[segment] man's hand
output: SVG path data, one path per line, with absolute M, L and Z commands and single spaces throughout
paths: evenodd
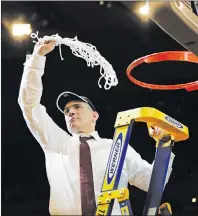
M 44 56 L 50 52 L 55 48 L 55 41 L 53 40 L 49 41 L 45 41 L 47 42 L 41 44 L 41 43 L 38 42 L 35 46 L 34 48 L 33 55 L 37 55 Z
M 150 126 L 149 129 L 149 135 L 155 139 L 161 139 L 166 133 L 167 135 L 167 132 L 159 127 L 155 126 Z

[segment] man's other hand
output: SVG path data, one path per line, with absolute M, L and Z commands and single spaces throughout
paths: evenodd
M 149 129 L 149 135 L 156 140 L 157 139 L 158 140 L 162 138 L 165 134 L 168 134 L 166 131 L 157 126 L 150 126 Z

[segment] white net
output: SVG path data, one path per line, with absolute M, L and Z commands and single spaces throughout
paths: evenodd
M 55 46 L 59 46 L 60 56 L 61 56 L 61 60 L 64 60 L 62 56 L 61 49 L 61 44 L 63 44 L 70 47 L 71 50 L 74 55 L 81 58 L 85 59 L 88 67 L 92 67 L 100 65 L 100 73 L 101 77 L 99 78 L 98 83 L 99 87 L 102 88 L 100 84 L 101 79 L 104 78 L 105 80 L 104 88 L 107 90 L 111 88 L 112 86 L 116 86 L 118 84 L 118 80 L 116 76 L 116 74 L 111 64 L 103 57 L 100 54 L 97 50 L 96 47 L 91 44 L 82 42 L 77 39 L 77 37 L 73 38 L 74 39 L 66 38 L 61 38 L 58 34 L 50 36 L 44 36 L 43 38 L 39 38 L 38 36 L 38 32 L 34 33 L 32 33 L 31 36 L 32 38 L 36 38 L 39 40 L 37 41 L 32 41 L 36 43 L 38 42 L 43 43 L 50 40 L 55 40 L 56 43 Z

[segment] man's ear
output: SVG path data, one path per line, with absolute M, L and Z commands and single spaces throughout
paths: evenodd
M 96 120 L 100 117 L 99 116 L 98 112 L 94 111 L 96 112 L 93 112 L 93 116 L 96 121 L 98 121 Z

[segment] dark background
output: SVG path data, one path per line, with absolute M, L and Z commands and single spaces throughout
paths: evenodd
M 31 24 L 34 32 L 39 31 L 39 36 L 50 35 L 58 33 L 61 37 L 73 37 L 78 36 L 79 40 L 95 45 L 97 49 L 112 65 L 117 74 L 120 83 L 109 90 L 99 89 L 97 82 L 99 78 L 99 67 L 88 68 L 85 61 L 74 56 L 68 47 L 62 45 L 63 62 L 60 58 L 58 47 L 47 56 L 46 69 L 43 78 L 44 89 L 42 98 L 42 102 L 46 107 L 49 114 L 59 126 L 65 129 L 65 123 L 62 114 L 57 110 L 55 102 L 58 95 L 63 91 L 68 90 L 89 97 L 98 109 L 100 116 L 97 127 L 101 137 L 113 138 L 114 126 L 117 112 L 144 106 L 148 106 L 156 108 L 188 126 L 190 135 L 189 139 L 176 144 L 172 151 L 176 155 L 172 174 L 164 192 L 163 200 L 171 203 L 174 216 L 193 216 L 198 215 L 198 203 L 192 203 L 192 198 L 198 198 L 198 129 L 197 125 L 198 117 L 198 91 L 189 92 L 185 90 L 167 91 L 158 91 L 141 88 L 130 82 L 126 75 L 126 68 L 134 60 L 142 56 L 156 52 L 186 50 L 151 21 L 143 22 L 135 13 L 129 12 L 118 2 L 105 2 L 103 6 L 96 2 L 2 2 L 2 110 L 2 216 L 23 215 L 27 216 L 48 214 L 49 186 L 46 175 L 44 157 L 42 150 L 27 128 L 17 101 L 18 93 L 26 54 L 31 53 L 34 45 L 30 37 L 21 41 L 12 38 L 8 29 L 12 21 L 19 18 Z M 142 65 L 133 71 L 136 78 L 143 81 L 159 84 L 175 84 L 198 80 L 198 69 L 196 64 L 177 62 L 166 62 L 147 65 Z M 140 122 L 134 126 L 130 144 L 148 161 L 152 163 L 155 151 L 155 143 L 148 135 L 146 124 Z M 132 207 L 135 215 L 140 216 L 144 205 L 146 193 L 130 186 Z

